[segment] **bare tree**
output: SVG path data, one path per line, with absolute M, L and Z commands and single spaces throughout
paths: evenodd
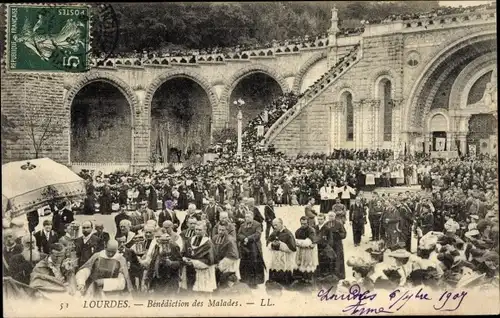
M 50 139 L 62 133 L 64 123 L 62 118 L 58 118 L 53 114 L 51 114 L 43 109 L 44 105 L 40 104 L 39 100 L 33 100 L 32 95 L 27 94 L 26 85 L 25 83 L 24 90 L 24 99 L 22 107 L 21 105 L 22 121 L 21 129 L 25 132 L 31 143 L 35 154 L 35 160 L 41 154 Z

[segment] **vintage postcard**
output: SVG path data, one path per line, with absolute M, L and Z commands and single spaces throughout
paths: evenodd
M 497 72 L 496 1 L 313 1 L 233 2 L 108 3 L 14 3 L 0 5 L 2 44 L 1 96 L 3 312 L 6 317 L 144 317 L 442 315 L 499 314 L 499 256 Z

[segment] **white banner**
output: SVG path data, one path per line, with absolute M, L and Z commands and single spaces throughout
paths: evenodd
M 260 137 L 264 135 L 264 127 L 263 125 L 259 125 L 258 127 L 257 125 L 257 136 Z
M 445 150 L 446 142 L 446 138 L 437 138 L 439 137 L 435 138 L 435 147 L 436 151 L 443 151 Z
M 470 144 L 468 145 L 469 151 L 469 155 L 472 156 L 476 156 L 476 144 Z
M 489 154 L 490 152 L 490 140 L 489 138 L 487 139 L 480 139 L 480 153 L 483 154 Z

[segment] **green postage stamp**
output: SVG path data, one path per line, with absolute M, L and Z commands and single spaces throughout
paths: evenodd
M 90 7 L 85 5 L 48 5 L 12 4 L 7 6 L 7 70 L 17 72 L 83 72 L 88 70 L 89 66 L 90 42 Z

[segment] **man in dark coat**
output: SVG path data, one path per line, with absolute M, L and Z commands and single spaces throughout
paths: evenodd
M 194 186 L 194 191 L 193 191 L 195 199 L 195 204 L 197 209 L 202 209 L 203 205 L 204 187 L 202 182 L 200 181 L 195 181 Z
M 354 205 L 351 206 L 351 210 L 349 213 L 349 221 L 352 225 L 354 245 L 356 248 L 361 242 L 361 237 L 363 233 L 366 222 L 366 211 L 367 207 L 361 203 L 359 196 L 355 201 Z
M 327 226 L 331 227 L 333 242 L 333 248 L 336 255 L 335 264 L 335 275 L 340 279 L 345 279 L 345 266 L 344 257 L 343 244 L 342 240 L 346 238 L 346 231 L 344 226 L 342 222 L 338 220 L 336 220 L 336 216 L 334 212 L 328 212 L 328 222 Z
M 202 220 L 202 214 L 201 212 L 196 210 L 196 206 L 193 204 L 189 204 L 187 212 L 185 217 L 181 225 L 181 231 L 183 231 L 188 228 L 188 221 L 190 218 L 194 218 L 198 221 Z M 194 226 L 193 229 L 194 231 Z
M 52 222 L 49 218 L 43 221 L 43 229 L 40 230 L 34 233 L 34 237 L 39 251 L 47 255 L 50 253 L 50 245 L 54 243 L 58 242 L 59 238 L 56 232 L 52 230 Z
M 266 226 L 265 235 L 266 241 L 271 231 L 272 227 L 272 223 L 273 221 L 276 217 L 274 210 L 274 202 L 271 198 L 269 201 L 268 199 L 268 203 L 264 208 L 264 215 Z
M 293 281 L 293 271 L 295 267 L 295 253 L 297 250 L 296 241 L 294 235 L 289 230 L 284 227 L 283 222 L 280 218 L 276 218 L 273 222 L 274 228 L 275 230 L 271 234 L 267 240 L 267 245 L 270 249 L 271 255 L 271 262 L 269 270 L 269 281 L 276 282 L 283 286 L 289 286 Z
M 100 208 L 99 209 L 100 213 L 104 215 L 113 213 L 112 212 L 112 196 L 111 191 L 109 185 L 106 184 L 103 188 L 102 193 L 99 199 Z
M 413 217 L 412 213 L 409 209 L 404 202 L 402 202 L 403 198 L 396 201 L 397 214 L 399 217 L 399 222 L 400 240 L 405 243 L 405 249 L 409 252 L 411 252 L 411 241 L 412 235 Z
M 238 234 L 239 228 L 245 221 L 245 215 L 249 210 L 246 204 L 243 200 L 240 200 L 240 201 L 234 211 L 233 216 L 233 220 L 235 223 L 236 231 Z
M 93 254 L 99 251 L 100 241 L 97 236 L 93 235 L 92 230 L 93 230 L 91 221 L 84 221 L 82 224 L 82 235 L 84 236 L 79 237 L 74 240 L 76 255 L 78 259 L 78 266 L 81 266 L 87 262 Z
M 10 276 L 10 268 L 12 264 L 12 259 L 14 255 L 19 254 L 23 251 L 23 245 L 15 242 L 17 238 L 14 233 L 11 229 L 7 229 L 3 231 L 3 237 L 4 241 L 2 253 L 3 261 L 3 276 Z
M 381 201 L 377 194 L 370 202 L 369 205 L 368 217 L 370 225 L 372 236 L 371 240 L 376 241 L 380 240 L 380 230 L 381 218 L 384 210 L 384 206 L 383 206 Z
M 123 220 L 129 220 L 130 222 L 130 218 L 128 215 L 126 211 L 126 205 L 122 205 L 121 204 L 119 213 L 115 216 L 116 233 L 116 237 L 119 237 L 123 235 L 120 230 L 120 222 Z
M 217 186 L 218 190 L 219 198 L 219 204 L 223 205 L 226 199 L 226 187 L 225 183 L 221 180 L 222 181 L 219 181 Z
M 183 240 L 184 246 L 186 246 L 187 241 L 191 239 L 195 234 L 195 228 L 198 221 L 195 216 L 189 216 L 191 217 L 186 216 L 185 224 L 186 223 L 187 224 L 187 228 L 185 230 L 181 231 L 180 235 Z
M 220 206 L 216 204 L 215 198 L 211 197 L 209 199 L 209 205 L 205 208 L 204 212 L 207 216 L 212 228 L 213 228 L 220 218 L 220 214 L 223 210 Z
M 107 245 L 108 240 L 109 242 L 110 237 L 109 233 L 104 231 L 104 227 L 102 223 L 98 222 L 97 222 L 94 224 L 95 232 L 94 234 L 99 240 L 98 250 L 104 250 Z
M 150 185 L 149 187 L 148 204 L 148 208 L 153 211 L 159 210 L 158 209 L 158 193 L 156 189 L 153 185 Z
M 317 218 L 319 223 L 314 227 L 316 234 L 315 242 L 318 247 L 318 258 L 319 264 L 317 274 L 318 277 L 323 277 L 328 276 L 334 274 L 335 268 L 335 261 L 336 255 L 334 250 L 333 239 L 333 233 L 331 229 L 327 224 L 325 214 L 319 214 Z
M 158 218 L 158 223 L 161 227 L 166 220 L 171 221 L 174 225 L 176 230 L 179 227 L 180 221 L 177 216 L 175 212 L 172 208 L 173 208 L 173 203 L 170 199 L 165 202 L 165 208 L 159 213 Z
M 310 197 L 308 202 L 305 208 L 305 215 L 308 219 L 308 222 L 309 226 L 314 227 L 316 222 L 315 219 L 318 214 L 314 209 L 315 201 L 316 200 L 312 197 Z
M 88 193 L 85 199 L 84 198 L 83 209 L 83 214 L 87 215 L 91 215 L 95 214 L 96 198 L 94 193 L 92 192 L 93 193 Z
M 119 236 L 121 237 L 116 237 L 116 240 L 119 244 L 118 252 L 124 257 L 127 263 L 130 278 L 132 283 L 135 290 L 140 290 L 141 286 L 140 287 L 140 282 L 142 279 L 143 269 L 139 261 L 139 257 L 137 255 L 134 250 L 126 246 L 127 237 L 123 236 Z
M 52 229 L 58 234 L 59 238 L 65 235 L 65 233 L 66 225 L 69 224 L 74 221 L 74 217 L 73 213 L 70 208 L 70 203 L 66 202 L 64 207 L 57 212 L 54 213 L 52 219 Z
M 254 213 L 254 220 L 260 223 L 262 227 L 264 220 L 264 218 L 261 213 L 257 206 L 255 204 L 255 199 L 253 198 L 248 198 L 247 201 L 247 205 L 248 209 Z
M 240 256 L 240 268 L 241 282 L 246 283 L 251 288 L 256 288 L 258 284 L 264 283 L 264 274 L 265 264 L 263 258 L 260 238 L 262 231 L 262 226 L 258 222 L 254 220 L 254 213 L 248 210 L 245 214 L 245 220 L 239 228 L 237 238 Z

